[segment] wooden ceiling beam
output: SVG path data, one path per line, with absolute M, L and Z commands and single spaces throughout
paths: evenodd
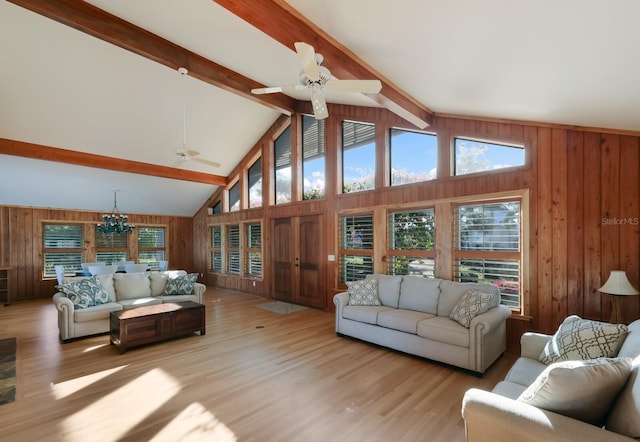
M 212 0 L 277 41 L 293 50 L 295 42 L 302 41 L 311 44 L 315 49 L 324 56 L 324 65 L 328 67 L 335 76 L 340 79 L 379 79 L 382 83 L 382 91 L 377 94 L 368 94 L 368 96 L 381 105 L 419 128 L 423 129 L 432 124 L 433 113 L 368 65 L 355 54 L 307 19 L 283 0 Z
M 0 154 L 10 155 L 42 160 L 51 161 L 130 173 L 153 176 L 220 186 L 227 186 L 227 177 L 217 175 L 191 171 L 134 161 L 87 153 L 64 149 L 0 138 Z
M 282 94 L 255 95 L 250 92 L 252 88 L 260 88 L 266 86 L 259 83 L 186 49 L 83 1 L 71 0 L 8 0 L 9 2 L 103 40 L 176 70 L 180 67 L 189 69 L 189 75 L 220 88 L 289 115 L 295 112 L 296 100 Z

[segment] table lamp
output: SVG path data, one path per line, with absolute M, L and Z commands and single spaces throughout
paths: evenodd
M 608 279 L 602 287 L 598 289 L 601 293 L 606 293 L 612 296 L 612 312 L 610 322 L 617 323 L 622 319 L 622 305 L 621 301 L 623 296 L 638 295 L 640 292 L 633 287 L 627 278 L 625 271 L 619 270 L 612 270 Z

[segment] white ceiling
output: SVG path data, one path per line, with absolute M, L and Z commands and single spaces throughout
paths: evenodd
M 567 0 L 530 2 L 506 0 L 471 1 L 407 0 L 288 0 L 289 4 L 422 104 L 437 113 L 501 118 L 640 131 L 640 59 L 638 55 L 640 2 L 629 0 L 610 2 Z M 180 75 L 171 69 L 2 0 L 0 10 L 0 137 L 166 166 L 175 164 L 175 149 L 182 145 L 182 107 Z M 106 211 L 112 207 L 112 189 L 119 188 L 118 207 L 125 212 L 192 216 L 215 190 L 215 186 L 0 155 L 0 204 Z M 267 86 L 297 83 L 299 63 L 295 53 L 209 0 L 90 0 L 92 4 Z M 191 170 L 227 176 L 279 115 L 276 111 L 188 76 L 187 81 L 187 141 L 190 148 L 201 152 L 201 157 L 223 163 L 216 169 L 190 161 L 182 167 Z M 360 95 L 330 96 L 328 101 L 375 107 L 374 101 Z

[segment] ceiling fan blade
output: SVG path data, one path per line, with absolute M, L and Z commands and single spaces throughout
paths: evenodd
M 325 98 L 321 88 L 317 85 L 313 84 L 311 87 L 311 102 L 315 118 L 320 120 L 328 117 L 328 111 Z
M 342 92 L 371 93 L 376 93 L 380 92 L 382 85 L 379 80 L 328 80 L 324 86 L 327 90 Z
M 178 158 L 172 165 L 171 167 L 176 168 L 180 168 L 184 164 L 185 160 L 181 158 Z
M 190 158 L 195 162 L 196 162 L 214 167 L 219 167 L 222 165 L 219 163 L 214 161 L 198 158 Z
M 310 45 L 306 43 L 302 42 L 296 42 L 294 45 L 302 64 L 303 71 L 308 78 L 312 81 L 318 81 L 320 77 L 316 56 L 314 48 Z
M 259 88 L 251 89 L 251 93 L 256 94 L 263 94 L 278 93 L 283 91 L 283 87 L 271 87 Z
M 185 153 L 184 154 L 189 157 L 193 157 L 199 155 L 200 155 L 200 153 L 194 150 L 187 150 L 183 152 Z

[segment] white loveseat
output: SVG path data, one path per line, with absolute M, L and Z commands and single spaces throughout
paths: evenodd
M 414 276 L 376 275 L 366 276 L 376 281 L 380 305 L 354 305 L 349 292 L 335 294 L 334 301 L 336 308 L 335 328 L 338 335 L 344 335 L 411 354 L 446 363 L 482 374 L 506 350 L 506 319 L 512 314 L 508 307 L 499 305 L 500 297 L 499 289 L 495 285 L 476 283 L 464 283 Z M 460 310 L 455 306 L 469 290 L 485 293 L 489 296 L 488 304 L 465 326 L 450 317 L 452 310 Z
M 536 381 L 543 372 L 548 374 L 552 368 L 540 362 L 539 356 L 553 337 L 545 334 L 525 333 L 521 338 L 521 356 L 514 364 L 503 381 L 499 382 L 492 392 L 472 388 L 465 393 L 462 405 L 462 413 L 465 423 L 467 441 L 476 442 L 480 441 L 503 442 L 573 441 L 577 442 L 592 441 L 604 442 L 640 440 L 640 319 L 628 325 L 628 332 L 614 359 L 604 359 L 611 362 L 627 358 L 631 361 L 631 371 L 620 391 L 606 383 L 612 376 L 604 376 L 601 372 L 579 377 L 584 379 L 582 386 L 576 385 L 579 376 L 570 372 L 570 379 L 562 379 L 553 384 L 548 377 L 546 383 L 550 387 L 543 399 L 550 401 L 565 401 L 578 409 L 563 409 L 563 415 L 549 410 L 549 406 L 542 408 L 518 399 L 525 390 L 531 391 L 530 385 L 539 386 L 540 382 Z M 588 423 L 571 415 L 579 413 L 584 414 L 589 408 L 604 405 L 605 414 L 600 424 Z M 591 391 L 598 388 L 611 393 L 611 404 Z M 580 401 L 571 398 L 582 391 L 586 397 Z
M 66 293 L 59 291 L 53 295 L 53 301 L 57 311 L 59 332 L 60 339 L 65 343 L 79 337 L 109 332 L 110 328 L 110 312 L 126 309 L 169 302 L 193 301 L 201 304 L 206 287 L 200 283 L 194 282 L 185 286 L 193 290 L 171 290 L 172 294 L 165 294 L 165 289 L 169 280 L 182 282 L 187 275 L 182 269 L 164 272 L 119 273 L 82 277 L 65 278 L 62 284 L 71 284 L 87 278 L 96 278 L 108 296 L 102 303 L 81 308 L 78 302 L 74 303 Z M 171 283 L 170 287 L 175 289 L 175 284 Z M 191 294 L 176 294 L 174 293 L 190 293 Z

